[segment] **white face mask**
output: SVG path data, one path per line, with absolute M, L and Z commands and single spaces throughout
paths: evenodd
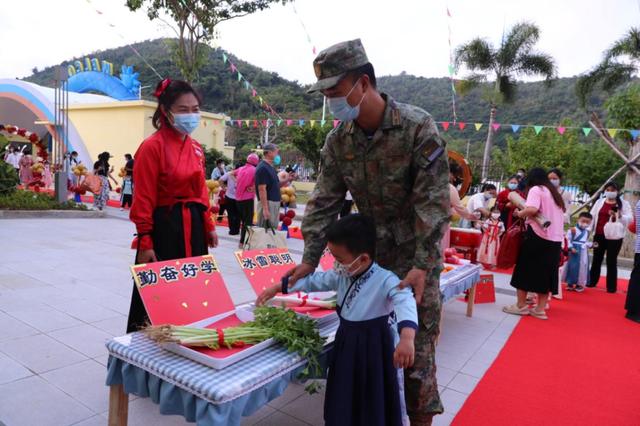
M 333 116 L 338 120 L 346 122 L 355 120 L 359 116 L 360 106 L 366 94 L 364 94 L 356 106 L 352 106 L 348 103 L 347 99 L 356 86 L 359 80 L 358 79 L 346 96 L 340 97 L 327 98 L 328 106 Z
M 556 187 L 559 187 L 560 185 L 560 180 L 558 179 L 550 179 L 551 184 Z
M 492 213 L 491 216 L 494 219 L 499 219 L 500 217 L 500 213 Z
M 605 191 L 605 197 L 610 200 L 615 199 L 617 196 L 617 191 Z
M 334 262 L 333 268 L 336 273 L 341 276 L 346 277 L 351 277 L 356 274 L 357 268 L 356 271 L 350 271 L 351 268 L 354 264 L 356 262 L 360 259 L 360 256 L 357 256 L 351 263 L 347 265 L 341 263 L 336 260 Z
M 491 193 L 487 192 L 485 193 L 484 194 L 484 198 L 487 200 L 489 200 L 493 198 L 493 195 Z

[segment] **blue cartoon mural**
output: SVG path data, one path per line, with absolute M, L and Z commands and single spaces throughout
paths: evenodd
M 139 73 L 134 71 L 132 66 L 122 66 L 119 78 L 113 75 L 113 64 L 106 61 L 99 62 L 96 58 L 85 58 L 84 61 L 76 60 L 73 64 L 68 66 L 68 90 L 72 92 L 82 93 L 93 92 L 98 92 L 118 100 L 135 100 L 139 99 L 140 82 L 138 79 Z

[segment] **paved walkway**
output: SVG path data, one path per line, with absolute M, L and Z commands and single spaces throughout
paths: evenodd
M 110 217 L 99 219 L 28 219 L 0 221 L 0 240 L 3 248 L 0 261 L 0 422 L 8 426 L 67 425 L 105 425 L 108 407 L 107 388 L 104 384 L 107 358 L 104 340 L 124 334 L 132 286 L 128 267 L 133 261 L 133 252 L 128 248 L 135 228 L 119 211 L 109 208 Z M 477 305 L 472 319 L 464 315 L 466 305 L 455 300 L 444 308 L 442 331 L 437 353 L 438 379 L 446 413 L 436 418 L 435 425 L 449 424 L 471 391 L 498 354 L 519 318 L 501 313 L 500 307 L 513 301 L 512 291 L 508 288 L 506 276 L 496 276 L 498 291 L 496 304 Z M 322 425 L 322 395 L 307 396 L 300 385 L 291 385 L 284 394 L 244 421 L 244 425 Z M 225 235 L 226 228 L 221 228 L 221 246 L 212 251 L 218 261 L 235 304 L 251 301 L 255 296 L 231 253 L 237 248 L 237 239 Z M 129 418 L 132 425 L 182 425 L 187 423 L 180 416 L 162 416 L 150 399 L 131 396 Z M 289 240 L 292 253 L 299 262 L 303 248 L 301 240 Z

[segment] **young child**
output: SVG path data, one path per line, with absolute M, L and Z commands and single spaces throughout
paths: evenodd
M 299 291 L 309 292 L 335 290 L 337 294 L 337 311 L 340 318 L 340 325 L 336 333 L 333 352 L 330 357 L 325 400 L 324 417 L 325 425 L 402 425 L 404 413 L 404 404 L 398 379 L 399 373 L 395 368 L 405 368 L 413 365 L 414 355 L 414 338 L 417 327 L 417 312 L 415 300 L 410 290 L 397 288 L 400 280 L 396 275 L 375 263 L 376 232 L 373 220 L 360 214 L 352 214 L 339 219 L 327 232 L 328 248 L 335 258 L 334 268 L 326 272 L 316 272 L 290 285 L 286 276 L 282 284 L 268 288 L 258 297 L 257 304 L 263 304 L 280 292 Z M 400 333 L 399 344 L 397 338 L 396 326 Z M 396 324 L 389 320 L 395 316 Z
M 568 259 L 565 271 L 567 287 L 567 291 L 573 291 L 582 292 L 587 283 L 589 274 L 589 262 L 588 249 L 593 245 L 588 240 L 592 217 L 591 213 L 583 212 L 579 214 L 577 225 L 569 229 L 566 236 L 569 252 Z
M 497 207 L 494 206 L 490 212 L 490 216 L 482 225 L 483 234 L 480 246 L 478 252 L 478 261 L 489 268 L 494 268 L 497 262 L 497 257 L 500 245 L 500 237 L 505 231 L 504 225 L 500 219 L 500 212 Z
M 132 203 L 133 185 L 132 176 L 125 176 L 123 179 L 122 190 L 121 209 L 119 210 L 124 210 L 125 207 L 131 208 Z

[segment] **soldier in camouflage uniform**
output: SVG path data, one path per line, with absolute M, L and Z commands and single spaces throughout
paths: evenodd
M 444 412 L 436 384 L 435 344 L 439 331 L 441 304 L 439 285 L 442 229 L 449 219 L 448 161 L 445 147 L 431 116 L 420 108 L 395 102 L 391 97 L 376 91 L 375 75 L 359 39 L 335 45 L 320 53 L 313 62 L 318 81 L 308 92 L 320 91 L 327 96 L 330 109 L 336 118 L 343 121 L 327 137 L 322 153 L 322 163 L 319 178 L 306 210 L 302 224 L 305 246 L 302 264 L 288 273 L 291 283 L 314 271 L 326 245 L 325 232 L 337 218 L 347 191 L 351 192 L 359 211 L 376 219 L 377 237 L 376 262 L 403 278 L 402 285 L 413 287 L 418 304 L 419 328 L 415 341 L 415 365 L 405 371 L 405 389 L 407 409 L 412 425 L 430 425 L 433 415 Z

